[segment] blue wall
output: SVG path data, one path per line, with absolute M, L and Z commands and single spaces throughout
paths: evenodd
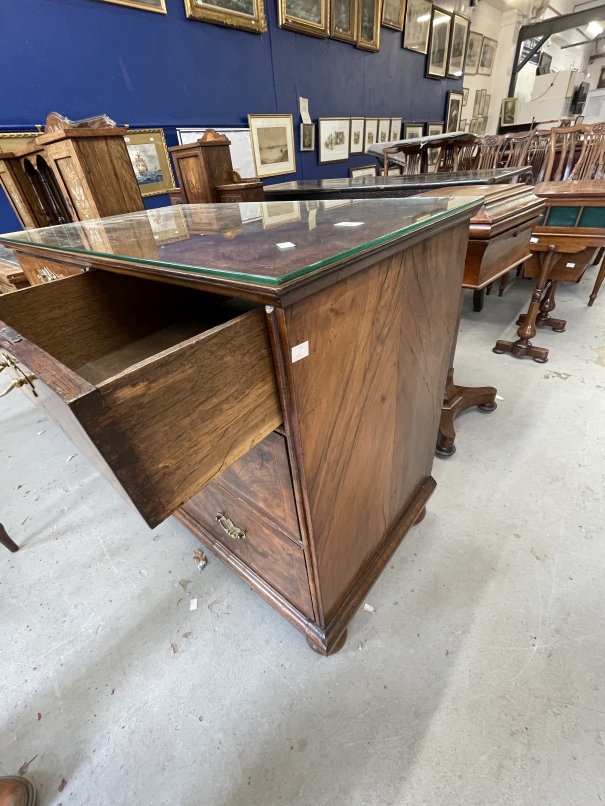
M 402 33 L 382 27 L 380 52 L 370 53 L 331 39 L 321 40 L 277 28 L 276 0 L 265 0 L 269 30 L 263 36 L 186 19 L 183 0 L 166 0 L 167 16 L 95 0 L 0 0 L 0 130 L 15 131 L 43 124 L 48 112 L 57 111 L 75 120 L 101 113 L 134 128 L 165 127 L 169 145 L 176 144 L 174 126 L 247 126 L 247 113 L 292 113 L 298 127 L 298 96 L 309 97 L 311 118 L 326 116 L 401 116 L 408 121 L 444 120 L 447 89 L 461 89 L 461 81 L 436 81 L 424 78 L 425 57 L 401 48 Z M 283 179 L 347 176 L 349 165 L 368 163 L 368 157 L 354 157 L 347 163 L 319 166 L 316 153 L 297 153 L 297 173 Z M 0 202 L 0 232 L 20 228 L 3 193 Z M 167 196 L 147 198 L 148 207 L 167 203 Z

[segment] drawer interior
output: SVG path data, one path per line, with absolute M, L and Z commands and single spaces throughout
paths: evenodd
M 30 341 L 91 384 L 97 385 L 139 363 L 201 333 L 226 322 L 257 306 L 251 303 L 210 294 L 186 288 L 96 270 L 25 291 L 15 297 L 0 300 L 0 319 Z

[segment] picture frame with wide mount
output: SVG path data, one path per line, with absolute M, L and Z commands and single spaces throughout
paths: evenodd
M 372 145 L 377 144 L 378 130 L 378 118 L 365 118 L 364 139 L 364 153 Z
M 327 164 L 346 161 L 350 155 L 350 140 L 351 122 L 350 118 L 343 118 L 327 117 L 318 119 L 319 164 Z
M 358 118 L 352 117 L 350 120 L 351 127 L 350 136 L 350 151 L 351 155 L 358 154 L 362 154 L 364 151 L 365 118 Z
M 414 139 L 418 139 L 423 137 L 424 133 L 424 123 L 404 123 L 403 130 L 403 140 Z
M 372 164 L 374 165 L 369 165 L 349 168 L 349 178 L 355 178 L 365 176 L 369 176 L 373 177 L 377 176 L 377 168 L 376 164 Z
M 294 137 L 293 118 L 291 114 L 271 114 L 267 115 L 249 114 L 248 119 L 253 157 L 256 177 L 263 178 L 296 172 L 296 161 L 294 143 Z
M 493 68 L 497 46 L 497 41 L 484 36 L 477 72 L 480 75 L 487 76 L 491 76 Z
M 430 31 L 432 4 L 430 0 L 407 0 L 402 45 L 405 48 L 423 54 L 427 54 L 428 50 L 428 43 Z
M 459 131 L 459 127 L 462 110 L 463 93 L 460 91 L 448 91 L 447 95 L 447 99 L 445 120 L 446 132 L 454 132 Z
M 300 123 L 300 152 L 310 152 L 315 150 L 315 124 L 311 123 Z
M 391 118 L 378 118 L 378 131 L 376 143 L 382 143 L 389 142 L 390 137 L 391 125 Z
M 500 120 L 501 126 L 515 125 L 517 121 L 518 99 L 516 98 L 504 98 L 501 103 Z
M 401 139 L 402 120 L 401 116 L 397 118 L 391 118 L 390 131 L 389 138 L 392 142 Z
M 426 69 L 426 77 L 440 80 L 446 78 L 451 25 L 452 23 L 452 14 L 440 8 L 433 6 Z
M 446 74 L 448 78 L 461 78 L 464 71 L 467 45 L 470 26 L 470 20 L 458 13 L 454 13 L 452 19 L 451 32 Z
M 469 36 L 466 53 L 465 74 L 469 76 L 477 74 L 477 71 L 483 43 L 483 34 L 471 30 Z
M 261 34 L 267 31 L 267 25 L 264 4 L 264 0 L 184 0 L 186 16 L 190 19 Z

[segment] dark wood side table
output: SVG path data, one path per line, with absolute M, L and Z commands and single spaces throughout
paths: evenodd
M 306 205 L 260 204 L 258 217 L 250 220 L 250 204 L 183 205 L 165 209 L 165 214 L 184 217 L 183 239 L 156 243 L 151 225 L 158 211 L 0 237 L 7 246 L 49 262 L 75 256 L 89 264 L 90 271 L 0 297 L 0 354 L 9 365 L 3 375 L 63 428 L 78 447 L 153 527 L 172 514 L 304 636 L 315 651 L 325 655 L 339 648 L 348 623 L 411 526 L 420 521 L 436 484 L 431 475 L 444 387 L 455 331 L 470 219 L 480 206 L 480 200 L 417 198 L 358 202 L 307 211 Z
M 567 321 L 549 316 L 556 306 L 555 295 L 558 281 L 579 283 L 596 249 L 605 247 L 605 180 L 584 180 L 542 183 L 534 189 L 535 194 L 546 202 L 546 208 L 540 221 L 534 230 L 530 243 L 533 259 L 526 264 L 525 275 L 537 279 L 527 313 L 518 320 L 518 338 L 515 342 L 502 340 L 497 341 L 493 351 L 498 354 L 509 353 L 519 358 L 528 357 L 541 364 L 548 360 L 548 349 L 533 345 L 531 340 L 536 334 L 538 327 L 549 327 L 556 332 L 564 332 Z

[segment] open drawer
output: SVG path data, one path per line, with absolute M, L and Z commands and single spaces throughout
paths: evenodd
M 6 367 L 0 378 L 19 387 L 59 425 L 83 454 L 129 500 L 152 528 L 164 520 L 212 479 L 283 422 L 263 309 L 190 289 L 107 272 L 93 271 L 0 297 L 0 360 Z

